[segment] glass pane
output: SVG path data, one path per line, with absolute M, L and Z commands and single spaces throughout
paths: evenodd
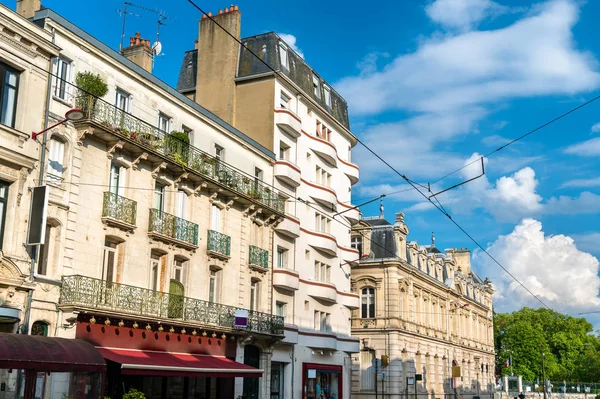
M 111 164 L 109 188 L 109 191 L 114 194 L 118 194 L 119 182 L 119 170 L 120 170 L 119 166 L 115 165 L 116 164 Z
M 7 126 L 13 127 L 13 120 L 16 107 L 16 89 L 6 86 L 4 87 L 1 115 L 1 123 Z

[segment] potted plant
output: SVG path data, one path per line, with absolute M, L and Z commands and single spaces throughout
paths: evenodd
M 175 157 L 177 154 L 179 159 L 187 165 L 189 158 L 189 143 L 190 139 L 186 133 L 181 131 L 177 131 L 173 130 L 165 139 L 166 144 L 169 154 Z
M 123 399 L 146 399 L 146 397 L 144 393 L 134 388 L 130 388 L 128 392 L 127 393 L 123 395 Z
M 77 106 L 85 112 L 89 114 L 94 108 L 98 98 L 100 98 L 107 94 L 108 90 L 108 86 L 104 81 L 101 76 L 90 71 L 85 71 L 83 72 L 77 72 L 75 79 L 75 84 L 79 90 L 79 94 L 77 102 Z

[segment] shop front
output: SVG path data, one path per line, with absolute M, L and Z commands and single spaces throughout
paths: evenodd
M 45 399 L 58 398 L 81 399 L 98 399 L 102 394 L 106 369 L 106 362 L 100 353 L 90 344 L 82 340 L 0 333 L 0 399 Z
M 106 395 L 113 399 L 119 399 L 132 388 L 142 391 L 148 399 L 168 398 L 173 399 L 201 398 L 208 399 L 234 398 L 235 378 L 242 377 L 246 380 L 257 379 L 263 376 L 263 371 L 249 365 L 236 362 L 236 336 L 216 331 L 173 326 L 111 318 L 89 316 L 80 314 L 76 325 L 76 337 L 92 344 L 107 362 L 107 380 Z
M 303 399 L 342 399 L 343 386 L 342 375 L 342 366 L 319 364 L 303 363 Z

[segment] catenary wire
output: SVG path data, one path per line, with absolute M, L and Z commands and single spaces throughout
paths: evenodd
M 517 278 L 509 271 L 476 240 L 457 222 L 453 219 L 449 213 L 437 205 L 420 190 L 417 187 L 407 176 L 401 173 L 363 142 L 360 138 L 356 137 L 358 143 L 360 144 L 389 168 L 403 179 L 431 203 L 454 224 L 460 230 L 481 250 L 495 263 L 532 296 L 545 307 L 551 309 L 541 299 L 530 290 Z M 191 4 L 233 39 L 268 68 L 277 75 L 280 76 L 280 72 L 273 68 L 265 61 L 251 50 L 212 17 L 191 0 L 187 0 Z M 600 96 L 583 104 L 545 124 L 527 133 L 494 151 L 498 151 L 546 126 L 563 117 L 585 106 L 599 98 Z

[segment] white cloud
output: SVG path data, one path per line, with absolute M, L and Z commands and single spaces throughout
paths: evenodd
M 560 188 L 575 187 L 595 187 L 600 186 L 600 177 L 596 177 L 598 178 L 584 179 L 576 179 L 568 181 L 567 181 L 560 186 Z
M 506 144 L 512 140 L 503 137 L 499 135 L 491 135 L 485 137 L 481 139 L 482 144 L 489 147 L 493 147 L 500 146 Z
M 572 235 L 572 239 L 573 238 L 578 249 L 588 252 L 593 253 L 600 254 L 600 249 L 598 245 L 600 241 L 600 232 L 591 232 L 593 233 L 577 234 Z
M 469 29 L 488 17 L 503 14 L 509 11 L 508 7 L 502 6 L 490 0 L 436 0 L 425 8 L 427 15 L 434 21 L 448 28 L 462 29 L 465 30 Z
M 577 197 L 562 196 L 550 198 L 546 203 L 543 211 L 548 214 L 574 214 L 597 213 L 600 208 L 600 196 L 587 191 L 582 193 Z
M 594 124 L 591 129 L 591 130 L 593 133 L 600 132 L 600 122 L 595 124 Z
M 583 156 L 596 156 L 600 155 L 600 137 L 598 138 L 594 138 L 580 143 L 574 144 L 568 147 L 564 151 L 565 153 L 574 155 Z
M 501 264 L 531 291 L 549 306 L 564 312 L 581 312 L 592 309 L 600 305 L 598 294 L 600 288 L 599 261 L 590 254 L 579 250 L 571 237 L 562 235 L 546 236 L 542 230 L 541 222 L 531 219 L 524 219 L 509 235 L 499 237 L 487 249 Z M 490 277 L 496 286 L 495 305 L 500 311 L 515 310 L 523 306 L 539 307 L 540 303 L 528 293 L 481 251 L 475 251 L 473 259 L 482 275 Z
M 297 39 L 294 35 L 285 33 L 278 33 L 278 36 L 296 52 L 300 57 L 304 59 L 304 55 L 301 49 L 297 46 L 296 41 L 297 43 Z
M 593 90 L 599 86 L 600 82 L 596 60 L 588 53 L 577 49 L 571 30 L 577 21 L 579 10 L 575 2 L 566 0 L 554 0 L 543 4 L 532 13 L 503 29 L 483 31 L 474 31 L 424 40 L 415 52 L 398 56 L 378 71 L 365 75 L 345 78 L 335 85 L 348 101 L 352 112 L 356 114 L 371 114 L 393 109 L 399 109 L 420 112 L 447 112 L 460 110 L 470 106 L 492 103 L 510 98 L 562 94 L 571 94 Z

